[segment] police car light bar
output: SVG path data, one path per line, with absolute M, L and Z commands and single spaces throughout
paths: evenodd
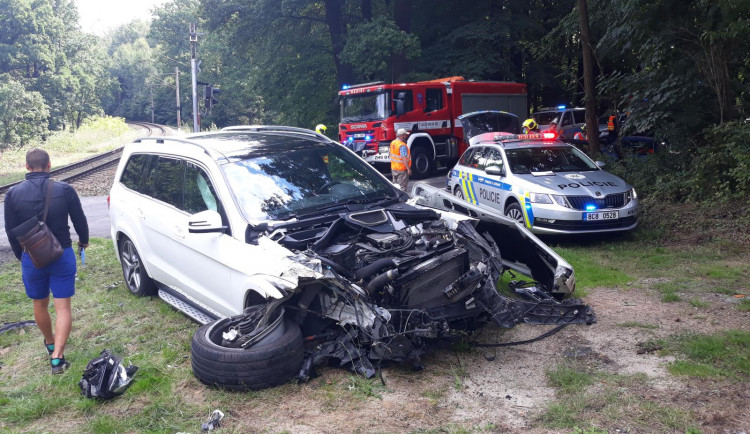
M 499 135 L 494 136 L 494 141 L 524 140 L 545 140 L 554 139 L 558 136 L 553 132 L 543 132 L 545 133 L 521 134 Z

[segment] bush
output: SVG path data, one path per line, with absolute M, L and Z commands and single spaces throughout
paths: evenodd
M 750 124 L 739 122 L 730 122 L 717 126 L 709 127 L 701 133 L 691 145 L 681 147 L 669 146 L 662 149 L 659 153 L 644 157 L 630 156 L 622 160 L 610 162 L 608 170 L 632 184 L 640 196 L 672 202 L 703 201 L 715 199 L 732 200 L 750 198 Z

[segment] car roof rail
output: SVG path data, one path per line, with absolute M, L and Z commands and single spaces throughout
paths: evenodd
M 255 132 L 285 132 L 302 134 L 320 138 L 330 141 L 328 137 L 320 133 L 308 129 L 296 127 L 267 125 L 240 125 L 238 126 L 231 126 L 222 128 L 220 131 L 227 132 L 240 132 L 244 131 Z
M 215 149 L 198 142 L 184 139 L 175 138 L 153 137 L 145 137 L 134 140 L 134 143 L 154 142 L 157 144 L 163 144 L 167 141 L 193 145 L 198 147 L 202 149 L 208 156 L 215 160 L 218 160 L 222 158 L 228 160 L 227 156 Z

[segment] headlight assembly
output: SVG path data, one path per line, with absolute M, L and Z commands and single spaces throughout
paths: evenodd
M 547 204 L 551 204 L 553 203 L 551 199 L 548 194 L 538 193 L 530 193 L 530 201 L 533 203 Z
M 567 200 L 566 200 L 564 196 L 558 195 L 550 195 L 558 205 L 568 208 L 570 208 L 570 206 Z

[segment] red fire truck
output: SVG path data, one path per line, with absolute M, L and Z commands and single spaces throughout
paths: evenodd
M 368 83 L 344 87 L 339 93 L 341 112 L 341 122 L 339 126 L 339 138 L 342 143 L 357 151 L 371 164 L 389 164 L 389 146 L 399 128 L 404 128 L 411 132 L 408 138 L 412 159 L 412 177 L 417 178 L 427 177 L 436 167 L 443 166 L 451 167 L 468 146 L 463 139 L 463 130 L 457 116 L 467 113 L 483 110 L 500 110 L 515 114 L 522 120 L 527 116 L 526 85 L 518 83 L 478 81 L 466 80 L 462 77 L 450 77 L 433 80 L 411 83 L 386 84 L 382 82 Z

